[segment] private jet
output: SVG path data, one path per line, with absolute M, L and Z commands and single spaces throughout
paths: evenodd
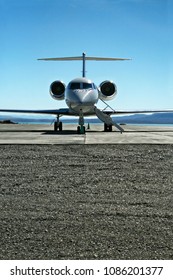
M 111 117 L 111 115 L 122 114 L 146 113 L 163 112 L 168 112 L 168 110 L 138 111 L 119 111 L 115 110 L 108 105 L 107 101 L 111 100 L 116 97 L 117 93 L 117 87 L 115 83 L 110 80 L 106 80 L 102 82 L 97 87 L 94 82 L 86 77 L 86 60 L 97 61 L 120 61 L 131 60 L 128 58 L 96 57 L 85 56 L 87 55 L 84 52 L 82 56 L 70 57 L 46 58 L 41 58 L 37 60 L 52 61 L 65 61 L 82 60 L 82 77 L 73 79 L 66 86 L 64 82 L 60 80 L 57 80 L 51 83 L 49 91 L 52 98 L 56 100 L 65 100 L 68 108 L 55 109 L 45 110 L 26 110 L 4 109 L 0 109 L 0 112 L 22 113 L 41 114 L 55 115 L 56 120 L 54 123 L 54 131 L 63 131 L 63 125 L 61 120 L 60 122 L 60 117 L 65 116 L 78 116 L 79 118 L 77 129 L 78 134 L 85 134 L 85 125 L 84 116 L 97 116 L 104 124 L 104 132 L 111 132 L 114 125 L 121 133 L 124 131 L 122 127 L 114 121 Z M 104 103 L 105 108 L 101 110 L 96 105 L 100 99 Z

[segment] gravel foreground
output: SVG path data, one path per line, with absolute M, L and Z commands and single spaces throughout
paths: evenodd
M 173 145 L 45 145 L 0 145 L 0 259 L 110 259 L 173 259 L 173 172 Z

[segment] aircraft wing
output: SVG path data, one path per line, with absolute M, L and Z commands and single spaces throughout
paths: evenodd
M 122 115 L 127 114 L 140 114 L 155 113 L 163 113 L 168 112 L 166 113 L 173 112 L 173 109 L 164 109 L 162 110 L 128 110 L 130 111 L 126 110 L 120 110 L 104 111 L 104 113 L 111 115 L 117 115 L 115 114 L 119 115 L 124 114 Z
M 0 109 L 0 114 L 1 112 L 8 113 L 16 113 L 37 114 L 56 115 L 77 115 L 72 111 L 68 109 L 70 108 L 60 108 L 62 109 L 58 109 L 34 110 L 29 110 L 11 109 Z M 103 110 L 103 112 L 109 115 L 119 115 L 130 114 L 155 113 L 173 112 L 173 109 L 165 109 L 161 110 L 109 110 Z M 87 114 L 90 115 L 94 115 L 94 113 L 90 113 L 92 114 Z
M 67 108 L 63 108 L 61 109 L 56 109 L 40 110 L 24 110 L 8 109 L 0 109 L 0 112 L 9 113 L 17 113 L 36 114 L 40 114 L 57 115 L 73 115 L 73 113 Z

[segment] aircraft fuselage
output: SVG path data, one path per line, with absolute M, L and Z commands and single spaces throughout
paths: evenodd
M 74 113 L 78 114 L 82 111 L 83 114 L 90 114 L 94 113 L 94 107 L 97 102 L 98 102 L 99 98 L 99 91 L 95 84 L 90 80 L 85 78 L 76 78 L 69 83 L 66 88 L 65 95 L 65 100 L 67 105 Z

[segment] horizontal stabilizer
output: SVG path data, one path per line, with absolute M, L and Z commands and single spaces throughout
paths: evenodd
M 119 58 L 103 57 L 89 57 L 85 56 L 85 60 L 96 61 L 117 61 L 132 60 L 128 58 Z M 52 61 L 64 61 L 83 60 L 83 56 L 78 56 L 74 57 L 65 57 L 49 58 L 42 58 L 36 60 Z
M 90 57 L 85 55 L 87 54 L 83 53 L 82 56 L 69 57 L 65 57 L 49 58 L 41 58 L 37 60 L 52 61 L 79 61 L 79 60 L 83 61 L 83 70 L 82 68 L 83 77 L 85 77 L 85 64 L 86 60 L 89 61 L 87 60 L 94 61 L 118 61 L 131 60 L 127 58 L 120 58 L 104 57 Z

